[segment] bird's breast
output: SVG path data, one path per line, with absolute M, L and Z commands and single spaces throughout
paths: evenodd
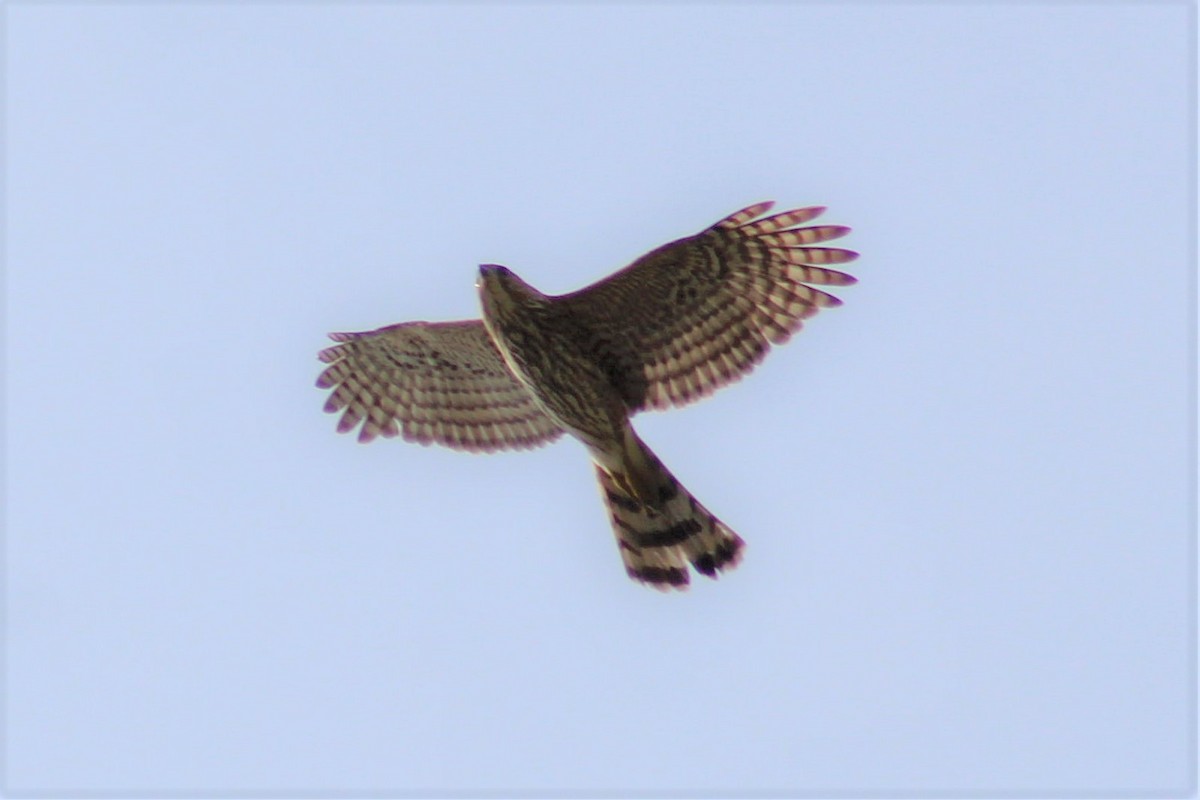
M 607 439 L 623 426 L 626 416 L 625 407 L 608 374 L 588 346 L 586 334 L 569 320 L 563 320 L 551 315 L 527 315 L 489 321 L 488 328 L 508 367 L 530 391 L 543 409 L 555 422 L 591 446 L 597 439 Z

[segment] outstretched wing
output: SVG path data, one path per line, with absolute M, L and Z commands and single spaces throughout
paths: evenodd
M 803 226 L 824 212 L 823 206 L 798 209 L 753 221 L 774 205 L 765 201 L 732 214 L 699 234 L 667 244 L 643 256 L 624 269 L 588 287 L 554 299 L 586 325 L 631 410 L 685 405 L 747 375 L 765 356 L 771 344 L 782 344 L 822 307 L 840 306 L 841 300 L 811 285 L 850 285 L 856 278 L 826 266 L 852 261 L 859 254 L 845 249 L 814 246 L 846 235 L 850 228 L 831 225 Z
M 337 431 L 346 433 L 362 422 L 358 440 L 366 443 L 378 436 L 398 436 L 423 444 L 436 443 L 458 449 L 478 451 L 535 447 L 557 438 L 563 431 L 540 410 L 529 391 L 508 369 L 480 320 L 442 323 L 413 322 L 389 326 L 370 332 L 329 334 L 339 344 L 319 352 L 319 359 L 330 364 L 318 378 L 317 387 L 334 389 L 325 406 L 325 412 L 342 412 Z

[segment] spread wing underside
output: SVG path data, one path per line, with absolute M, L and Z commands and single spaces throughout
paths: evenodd
M 458 449 L 478 451 L 537 447 L 562 435 L 562 430 L 543 413 L 526 387 L 510 372 L 480 320 L 438 323 L 416 322 L 388 326 L 371 332 L 329 334 L 337 344 L 320 352 L 319 358 L 329 364 L 316 381 L 319 387 L 334 389 L 324 408 L 329 413 L 342 412 L 338 432 L 348 432 L 361 422 L 358 440 L 367 443 L 378 436 L 403 438 L 425 444 L 436 443 Z
M 699 234 L 659 247 L 620 271 L 588 287 L 556 299 L 586 323 L 610 363 L 631 411 L 685 405 L 745 376 L 762 360 L 772 344 L 782 344 L 821 308 L 840 305 L 841 301 L 815 286 L 844 286 L 856 282 L 852 276 L 828 267 L 855 260 L 857 252 L 820 245 L 849 233 L 849 228 L 833 225 L 805 225 L 823 212 L 822 206 L 798 209 L 755 220 L 773 206 L 768 202 L 754 205 L 729 216 Z

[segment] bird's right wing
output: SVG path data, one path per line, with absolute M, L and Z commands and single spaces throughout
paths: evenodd
M 319 388 L 334 388 L 325 406 L 325 412 L 342 412 L 337 431 L 346 433 L 362 422 L 358 439 L 366 443 L 378 436 L 397 437 L 425 444 L 436 443 L 457 449 L 480 451 L 538 446 L 556 438 L 564 432 L 542 411 L 527 388 L 509 370 L 480 320 L 440 323 L 416 322 L 393 325 L 369 332 L 329 334 L 337 344 L 318 353 L 320 360 L 329 364 L 316 381 Z
M 821 308 L 839 305 L 841 300 L 811 285 L 846 285 L 856 282 L 852 276 L 827 267 L 856 259 L 857 252 L 817 245 L 845 235 L 850 228 L 833 225 L 804 225 L 825 211 L 822 207 L 802 208 L 759 219 L 773 204 L 768 202 L 752 205 L 723 219 L 701 233 L 667 244 L 645 255 L 626 268 L 584 289 L 554 299 L 587 328 L 631 411 L 684 405 L 746 375 L 763 359 L 771 344 L 782 344 Z

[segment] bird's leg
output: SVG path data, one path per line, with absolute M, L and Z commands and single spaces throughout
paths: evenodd
M 661 467 L 640 440 L 629 424 L 625 422 L 618 433 L 601 446 L 589 444 L 592 457 L 596 464 L 603 469 L 626 497 L 642 505 L 648 511 L 653 512 L 660 506 L 663 492 Z
M 642 503 L 649 512 L 660 509 L 668 496 L 674 492 L 674 481 L 637 435 L 628 423 L 624 426 L 621 444 L 620 479 L 626 484 L 630 495 Z

